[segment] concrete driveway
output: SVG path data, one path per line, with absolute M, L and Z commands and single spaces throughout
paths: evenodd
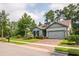
M 44 49 L 48 51 L 50 53 L 54 51 L 54 47 L 58 45 L 62 40 L 60 39 L 44 39 L 40 41 L 32 44 L 33 43 L 29 44 L 26 44 L 29 46 L 39 48 Z
M 46 44 L 53 45 L 57 45 L 63 40 L 61 39 L 42 39 L 44 40 L 38 42 L 36 43 Z
M 48 45 L 55 45 L 59 44 L 60 40 L 55 40 L 53 39 L 51 40 L 46 39 L 38 42 L 35 43 L 37 44 L 30 44 L 22 45 L 18 45 L 10 43 L 8 43 L 0 42 L 0 56 L 50 56 L 51 54 L 52 51 L 53 53 L 54 48 L 47 46 L 46 47 L 46 43 Z M 45 44 L 45 46 L 43 45 L 39 45 L 41 44 Z

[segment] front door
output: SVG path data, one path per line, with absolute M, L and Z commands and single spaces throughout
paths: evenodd
M 43 34 L 44 37 L 46 37 L 46 29 L 42 30 Z
M 37 31 L 37 35 L 39 38 L 39 31 Z

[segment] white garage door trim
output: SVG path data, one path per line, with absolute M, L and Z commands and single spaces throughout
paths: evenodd
M 53 39 L 51 38 L 60 39 L 65 38 L 65 31 L 63 30 L 59 30 L 61 31 L 48 31 L 48 38 Z

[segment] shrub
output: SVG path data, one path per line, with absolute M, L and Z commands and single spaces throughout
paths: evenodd
M 37 37 L 39 36 L 35 37 L 35 38 L 39 39 L 43 39 L 43 37 Z
M 22 39 L 26 40 L 29 39 L 33 39 L 33 37 L 25 37 Z
M 27 39 L 33 39 L 33 35 L 31 34 L 27 34 L 27 36 L 24 36 L 25 41 Z
M 71 41 L 75 41 L 77 45 L 78 43 L 79 45 L 79 35 L 71 35 L 67 37 L 66 40 Z
M 16 38 L 21 38 L 21 35 L 17 35 Z
M 26 39 L 32 39 L 34 37 L 29 37 Z

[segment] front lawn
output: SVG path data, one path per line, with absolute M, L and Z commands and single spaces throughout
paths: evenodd
M 40 40 L 41 39 L 35 39 L 37 38 L 30 39 L 18 38 L 10 38 L 10 41 L 16 41 L 27 42 L 36 42 Z
M 56 46 L 55 51 L 63 53 L 61 52 L 68 52 L 69 48 L 57 47 Z
M 67 53 L 68 55 L 79 56 L 79 49 L 72 48 L 74 49 L 70 48 L 58 47 L 56 47 L 55 50 L 56 52 L 61 53 Z
M 37 42 L 41 40 L 42 39 L 35 39 L 37 38 L 30 39 L 18 38 L 13 37 L 11 38 L 10 39 L 10 43 L 21 44 L 27 44 L 27 42 Z M 5 39 L 0 38 L 1 40 L 0 41 L 7 42 L 8 42 L 8 39 L 4 38 Z
M 67 52 L 69 56 L 70 55 L 79 56 L 79 35 L 72 35 L 68 36 L 65 40 L 64 38 L 61 43 L 58 45 L 63 47 L 57 47 L 55 48 L 55 52 L 64 53 L 62 52 Z M 77 48 L 78 48 L 78 49 L 77 50 Z
M 61 43 L 58 45 L 75 45 L 75 41 L 70 41 L 63 39 Z

